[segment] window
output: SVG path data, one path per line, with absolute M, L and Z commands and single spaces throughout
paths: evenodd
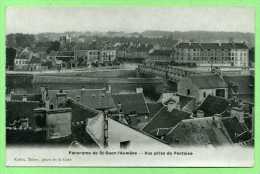
M 217 89 L 216 92 L 216 96 L 225 97 L 225 89 Z
M 130 141 L 122 141 L 124 142 L 120 142 L 120 147 L 121 149 L 125 149 L 129 147 L 130 143 Z
M 203 97 L 206 98 L 206 92 L 203 92 Z
M 187 89 L 187 95 L 190 95 L 190 89 Z

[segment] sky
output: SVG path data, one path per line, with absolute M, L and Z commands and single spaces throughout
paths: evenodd
M 44 32 L 86 31 L 102 31 L 100 32 L 110 31 L 141 32 L 147 30 L 183 31 L 194 31 L 198 30 L 202 31 L 214 31 L 255 32 L 255 12 L 253 8 L 248 8 L 212 7 L 208 8 L 204 7 L 182 8 L 173 8 L 129 7 L 49 7 L 8 7 L 6 14 L 6 33 L 29 33 L 34 34 Z

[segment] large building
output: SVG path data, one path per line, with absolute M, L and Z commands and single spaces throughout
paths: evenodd
M 75 52 L 75 56 L 77 60 L 82 59 L 82 61 L 83 61 L 88 64 L 95 63 L 109 63 L 114 62 L 117 56 L 116 50 L 101 50 L 95 49 L 93 50 L 76 50 Z
M 199 66 L 223 66 L 240 67 L 247 68 L 249 65 L 249 49 L 245 42 L 237 43 L 209 43 L 187 42 L 181 42 L 177 44 L 176 44 L 173 58 L 175 63 L 195 63 Z
M 225 98 L 228 98 L 228 86 L 224 80 L 220 76 L 216 75 L 196 75 L 187 78 L 183 78 L 179 81 L 177 89 L 179 94 L 195 97 L 198 103 L 200 103 L 204 101 L 208 95 L 217 96 Z

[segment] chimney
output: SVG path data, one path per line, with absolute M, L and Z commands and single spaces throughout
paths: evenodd
M 80 102 L 81 97 L 79 96 L 81 95 L 77 95 L 76 98 L 76 102 Z
M 25 95 L 22 97 L 22 101 L 25 102 L 27 101 L 27 97 Z
M 122 111 L 122 105 L 123 104 L 119 103 L 117 105 L 119 113 L 123 112 Z
M 136 92 L 137 94 L 142 93 L 143 93 L 143 88 L 136 88 Z
M 107 91 L 105 92 L 110 93 L 112 92 L 112 90 L 111 85 L 108 85 L 107 87 Z
M 203 118 L 205 114 L 204 115 L 204 111 L 200 110 L 197 110 L 197 117 L 199 118 Z
M 47 100 L 45 102 L 45 107 L 46 109 L 50 109 L 50 102 L 51 101 Z
M 56 94 L 57 106 L 58 106 L 66 101 L 67 97 L 67 93 L 65 93 L 62 89 Z
M 48 89 L 45 87 L 40 87 L 40 89 L 42 100 L 44 103 L 46 101 L 48 94 Z

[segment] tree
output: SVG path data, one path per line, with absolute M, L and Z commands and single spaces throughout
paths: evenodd
M 16 56 L 16 49 L 15 49 L 11 47 L 12 48 L 6 48 L 6 68 L 12 70 L 13 70 L 14 64 L 14 60 Z
M 34 35 L 30 34 L 27 34 L 18 33 L 14 34 L 11 34 L 7 35 L 7 45 L 8 47 L 19 48 L 32 47 L 35 43 L 35 39 Z
M 48 48 L 46 52 L 49 54 L 51 51 L 58 51 L 60 48 L 60 42 L 58 41 L 52 41 L 51 43 L 50 41 L 50 46 Z

